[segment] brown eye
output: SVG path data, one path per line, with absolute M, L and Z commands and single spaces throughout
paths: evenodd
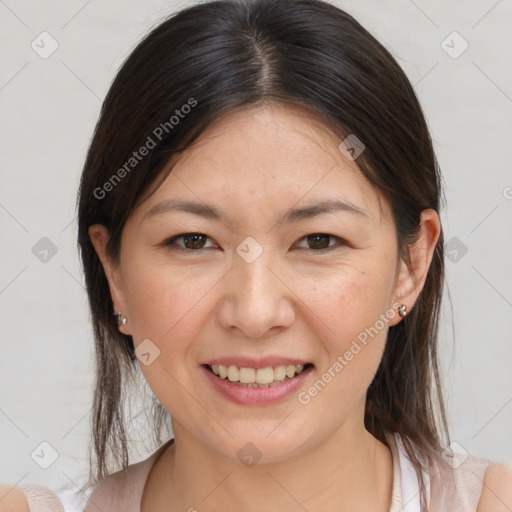
M 192 251 L 204 249 L 206 240 L 211 240 L 207 236 L 201 233 L 185 233 L 183 234 L 177 235 L 171 238 L 165 242 L 165 245 L 170 246 L 175 246 L 181 249 L 187 249 Z M 177 244 L 176 241 L 182 239 L 184 244 Z
M 321 233 L 315 233 L 306 236 L 301 240 L 305 240 L 309 246 L 307 249 L 312 249 L 316 251 L 320 251 L 325 249 L 329 249 L 335 247 L 335 245 L 329 245 L 329 239 L 335 239 L 343 246 L 343 240 L 337 236 Z
M 216 247 L 212 245 L 205 246 L 206 241 L 213 240 L 202 233 L 183 233 L 170 238 L 163 245 L 180 250 L 196 251 Z M 338 242 L 338 246 L 346 244 L 342 238 L 336 236 L 322 233 L 316 233 L 305 236 L 300 241 L 306 240 L 308 247 L 301 247 L 319 252 L 335 248 L 336 244 L 330 244 L 330 240 L 334 240 Z M 176 243 L 179 239 L 183 243 Z

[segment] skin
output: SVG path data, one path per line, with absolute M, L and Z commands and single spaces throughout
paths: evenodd
M 149 366 L 140 366 L 152 391 L 172 416 L 175 444 L 166 450 L 152 468 L 143 495 L 142 510 L 171 510 L 278 511 L 287 510 L 388 511 L 391 502 L 392 462 L 390 450 L 363 427 L 366 392 L 381 360 L 389 327 L 402 320 L 396 312 L 384 327 L 307 406 L 298 402 L 296 393 L 274 405 L 251 407 L 235 404 L 216 393 L 200 370 L 200 365 L 212 358 L 230 355 L 262 356 L 274 354 L 310 360 L 315 366 L 300 391 L 308 389 L 351 345 L 358 335 L 399 302 L 410 310 L 422 289 L 440 231 L 439 217 L 433 210 L 423 210 L 418 241 L 410 246 L 412 274 L 398 257 L 396 229 L 389 204 L 366 180 L 355 164 L 338 151 L 339 138 L 307 110 L 276 103 L 228 114 L 202 134 L 193 148 L 168 162 L 176 165 L 166 179 L 129 217 L 122 234 L 120 264 L 111 261 L 104 250 L 110 233 L 103 225 L 90 226 L 90 237 L 105 269 L 116 310 L 129 320 L 120 330 L 133 336 L 135 347 L 149 337 L 161 353 Z M 366 217 L 342 210 L 280 226 L 275 223 L 286 211 L 333 197 L 348 201 L 366 211 Z M 167 212 L 147 218 L 148 210 L 166 198 L 204 202 L 225 210 L 229 216 L 223 223 L 184 212 Z M 236 247 L 248 236 L 252 236 L 264 251 L 250 264 L 236 253 Z M 236 454 L 249 441 L 263 454 L 256 465 L 246 468 Z M 209 237 L 198 240 L 177 239 L 173 248 L 163 242 L 173 236 L 193 232 Z M 303 237 L 320 233 L 334 235 L 316 242 Z M 322 243 L 334 247 L 321 254 Z
M 229 353 L 261 355 L 269 352 L 311 358 L 316 367 L 311 382 L 348 346 L 352 333 L 373 324 L 379 310 L 397 300 L 411 308 L 422 287 L 440 229 L 436 213 L 430 210 L 423 211 L 419 241 L 411 247 L 413 274 L 396 258 L 396 237 L 387 203 L 380 197 L 381 212 L 376 194 L 352 163 L 339 157 L 337 138 L 313 118 L 297 108 L 274 106 L 229 116 L 203 136 L 195 151 L 188 151 L 167 181 L 129 220 L 124 230 L 120 266 L 111 263 L 104 252 L 109 232 L 101 225 L 92 226 L 89 233 L 107 272 L 114 303 L 130 320 L 119 330 L 133 336 L 136 345 L 151 333 L 162 354 L 149 366 L 140 366 L 152 389 L 172 415 L 176 442 L 155 462 L 145 486 L 141 511 L 210 510 L 287 510 L 388 511 L 392 481 L 390 450 L 363 429 L 363 407 L 367 386 L 379 362 L 387 333 L 384 329 L 307 407 L 293 399 L 271 407 L 243 409 L 215 396 L 198 375 L 197 364 L 210 357 Z M 373 220 L 365 225 L 348 213 L 330 214 L 276 231 L 273 220 L 285 209 L 333 193 L 370 210 Z M 228 210 L 238 225 L 216 225 L 184 214 L 170 214 L 152 224 L 140 224 L 144 213 L 163 197 L 206 199 Z M 503 512 L 512 509 L 512 466 L 493 463 L 486 472 L 477 512 Z M 224 251 L 208 255 L 181 256 L 157 247 L 159 241 L 179 232 L 177 221 L 184 231 L 199 230 L 214 238 Z M 321 257 L 312 252 L 293 254 L 290 249 L 303 235 L 325 231 L 345 238 L 356 247 L 343 248 Z M 29 506 L 21 489 L 0 483 L 0 510 L 26 512 Z M 249 233 L 265 248 L 262 257 L 249 264 L 233 255 L 233 248 Z M 257 465 L 247 469 L 236 457 L 236 451 L 249 439 L 263 454 Z M 397 315 L 388 325 L 401 321 Z
M 21 489 L 16 487 L 5 484 L 0 483 L 0 511 L 5 512 L 29 512 L 29 506 L 24 494 Z

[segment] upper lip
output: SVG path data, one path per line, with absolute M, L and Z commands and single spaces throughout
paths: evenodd
M 273 367 L 281 365 L 305 365 L 312 362 L 299 359 L 280 356 L 268 356 L 258 359 L 242 356 L 230 356 L 226 357 L 221 357 L 209 360 L 203 363 L 205 365 L 217 365 L 232 366 L 251 368 L 260 368 Z

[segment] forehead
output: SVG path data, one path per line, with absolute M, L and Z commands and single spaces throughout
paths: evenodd
M 270 104 L 227 114 L 218 120 L 199 136 L 192 147 L 169 161 L 167 169 L 172 169 L 160 186 L 149 198 L 143 209 L 144 217 L 164 199 L 198 202 L 217 205 L 219 210 L 230 211 L 239 216 L 245 212 L 251 213 L 263 215 L 267 212 L 330 200 L 342 200 L 380 217 L 381 208 L 380 199 L 375 189 L 362 174 L 355 162 L 350 160 L 338 149 L 341 139 L 314 114 L 302 107 L 280 104 Z
M 271 178 L 282 177 L 298 178 L 311 176 L 313 170 L 321 171 L 334 165 L 342 164 L 349 169 L 359 173 L 358 166 L 343 157 L 338 149 L 339 137 L 311 111 L 303 107 L 280 103 L 270 103 L 265 105 L 239 110 L 223 116 L 207 128 L 196 141 L 192 149 L 177 157 L 180 161 L 179 167 L 183 167 L 188 159 L 195 163 L 208 160 L 213 164 L 220 162 L 223 168 L 232 169 L 237 165 L 236 174 L 241 175 L 257 172 L 261 178 L 268 178 L 267 171 L 271 172 Z

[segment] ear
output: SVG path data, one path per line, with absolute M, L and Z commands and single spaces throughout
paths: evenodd
M 128 311 L 127 304 L 125 300 L 122 284 L 122 279 L 119 265 L 114 262 L 107 253 L 106 248 L 110 235 L 108 230 L 104 225 L 98 224 L 89 226 L 89 236 L 102 265 L 109 284 L 110 292 L 115 311 L 120 311 L 126 318 Z M 131 335 L 130 329 L 124 324 L 123 326 L 119 326 L 119 330 L 124 334 Z
M 426 209 L 421 212 L 418 236 L 417 240 L 409 246 L 410 262 L 410 270 L 403 259 L 399 264 L 399 270 L 396 282 L 394 296 L 394 305 L 406 305 L 407 311 L 411 310 L 424 286 L 427 275 L 441 231 L 441 227 L 439 217 L 436 211 L 432 209 Z M 390 321 L 390 325 L 395 325 L 400 322 L 401 318 L 397 313 L 395 318 Z

